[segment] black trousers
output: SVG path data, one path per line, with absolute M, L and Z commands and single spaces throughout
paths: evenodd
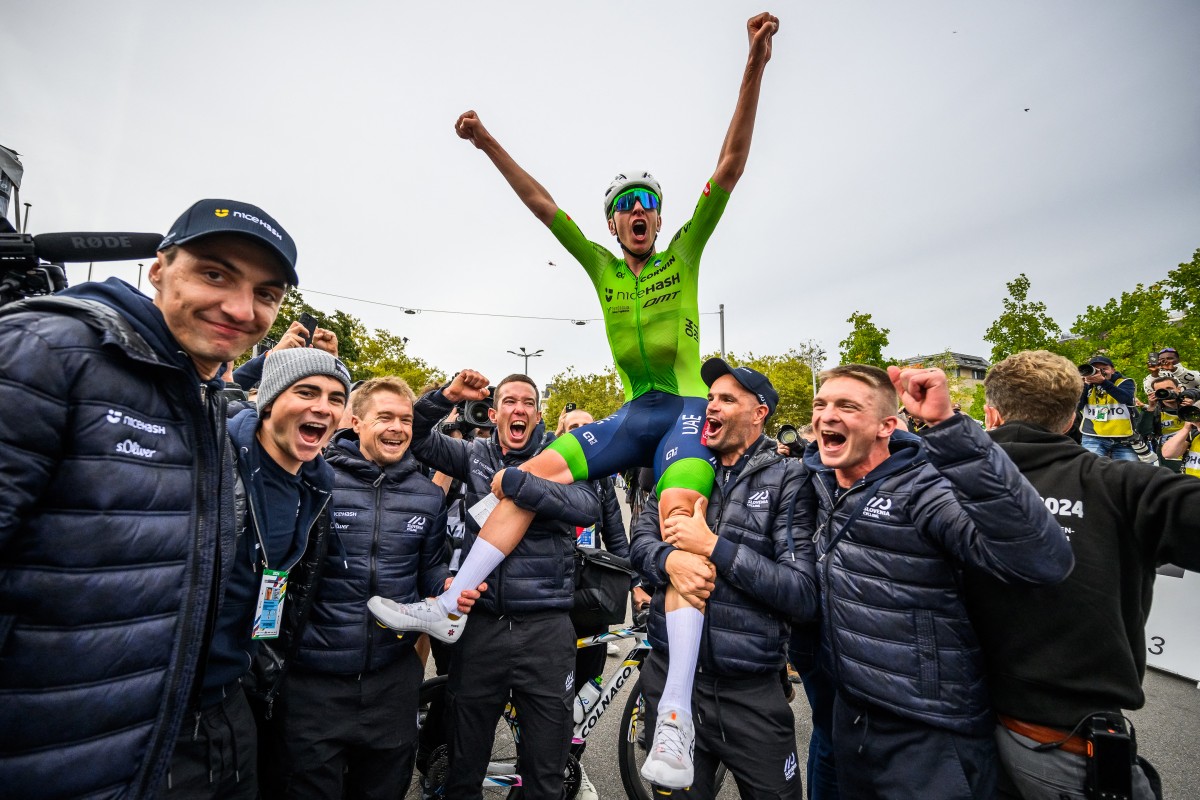
M 287 775 L 285 797 L 298 799 L 350 798 L 356 800 L 392 800 L 403 795 L 412 776 L 417 736 L 418 695 L 424 672 L 419 659 L 411 648 L 399 661 L 375 671 L 356 675 L 337 675 L 292 668 L 274 711 L 280 719 Z
M 964 735 L 905 718 L 847 696 L 840 690 L 834 703 L 833 720 L 834 748 L 839 790 L 843 797 L 874 797 L 882 800 L 921 797 L 930 800 L 990 800 L 994 795 L 997 781 L 998 757 L 992 731 L 980 737 Z
M 685 800 L 709 800 L 715 796 L 714 780 L 718 765 L 722 762 L 734 777 L 742 800 L 785 798 L 796 800 L 803 798 L 803 785 L 796 747 L 794 715 L 783 692 L 777 672 L 739 678 L 719 678 L 698 674 L 695 681 L 692 702 L 696 739 L 693 761 L 695 772 L 694 782 L 690 789 L 670 792 L 657 788 L 657 795 Z M 657 706 L 666 680 L 667 660 L 660 652 L 652 652 L 644 662 L 641 673 L 641 688 L 646 701 L 646 743 L 653 738 Z
M 257 772 L 257 730 L 254 716 L 239 681 L 226 688 L 226 695 L 221 702 L 188 716 L 177 740 L 171 766 L 160 790 L 160 796 L 174 800 L 254 800 L 258 795 Z
M 574 632 L 567 611 L 552 611 L 500 617 L 478 610 L 472 612 L 453 659 L 447 686 L 450 741 L 446 797 L 461 800 L 482 797 L 482 783 L 493 744 L 496 727 L 511 692 L 520 725 L 519 758 L 525 800 L 560 800 L 563 788 L 563 774 L 570 748 L 575 660 Z

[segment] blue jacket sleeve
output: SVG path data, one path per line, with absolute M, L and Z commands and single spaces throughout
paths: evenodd
M 413 435 L 411 448 L 415 457 L 424 464 L 459 480 L 466 482 L 470 480 L 469 472 L 472 442 L 451 437 L 437 431 L 437 423 L 449 413 L 453 406 L 442 394 L 439 389 L 420 397 L 414 405 Z
M 917 528 L 934 537 L 962 563 L 988 572 L 1003 580 L 1036 584 L 1053 584 L 1062 581 L 1073 569 L 1074 559 L 1070 544 L 1054 516 L 1047 510 L 1036 490 L 1028 483 L 1002 449 L 991 440 L 975 421 L 964 415 L 959 415 L 925 430 L 923 437 L 931 463 L 937 470 L 941 479 L 915 478 L 926 483 L 914 493 Z
M 651 496 L 633 524 L 629 556 L 632 567 L 642 576 L 644 588 L 655 590 L 665 588 L 670 582 L 665 565 L 668 555 L 676 549 L 672 546 L 662 541 L 659 526 L 659 510 L 657 496 Z
M 10 412 L 0 416 L 0 551 L 6 550 L 15 534 L 21 527 L 24 515 L 34 504 L 62 458 L 64 446 L 63 433 L 67 428 L 69 387 L 62 363 L 54 350 L 34 331 L 19 324 L 22 315 L 7 318 L 0 328 L 0 403 Z
M 1120 403 L 1126 405 L 1133 405 L 1135 401 L 1136 385 L 1132 379 L 1122 377 L 1118 383 L 1114 383 L 1108 380 L 1104 381 L 1101 385 L 1110 395 Z
M 518 507 L 552 519 L 562 520 L 577 526 L 585 526 L 593 524 L 599 516 L 600 506 L 595 490 L 590 482 L 582 481 L 570 484 L 561 484 L 532 475 L 519 469 L 511 468 L 504 470 L 503 489 L 506 497 L 511 498 Z
M 797 529 L 797 522 L 804 525 L 809 515 L 804 513 L 806 501 L 798 495 L 809 491 L 804 468 L 798 461 L 788 460 L 779 465 L 787 472 L 782 484 L 781 500 L 770 527 L 774 558 L 769 557 L 727 539 L 719 539 L 710 558 L 722 578 L 766 607 L 775 609 L 799 621 L 814 619 L 819 611 L 819 592 L 811 527 L 807 530 Z M 801 513 L 792 518 L 790 513 L 798 509 Z
M 234 371 L 233 376 L 234 380 L 243 390 L 248 391 L 257 383 L 261 381 L 264 364 L 268 351 L 252 358 Z

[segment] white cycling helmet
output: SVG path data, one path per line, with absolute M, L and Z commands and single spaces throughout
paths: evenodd
M 648 188 L 658 196 L 661 203 L 662 195 L 661 186 L 651 173 L 644 171 L 633 171 L 625 173 L 618 174 L 609 185 L 605 192 L 604 199 L 604 211 L 606 218 L 611 216 L 611 207 L 614 200 L 617 196 L 629 188 L 640 187 Z

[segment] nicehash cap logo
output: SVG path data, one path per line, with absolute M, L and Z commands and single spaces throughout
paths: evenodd
M 215 209 L 214 212 L 215 216 L 222 218 L 226 217 L 229 213 L 229 209 Z

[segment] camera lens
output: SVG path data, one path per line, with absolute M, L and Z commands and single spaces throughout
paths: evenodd
M 794 426 L 788 425 L 783 425 L 779 430 L 777 438 L 779 442 L 789 445 L 796 443 L 799 439 L 799 435 L 797 430 Z
M 1088 363 L 1078 365 L 1079 374 L 1083 377 L 1089 377 L 1095 374 L 1097 370 L 1092 364 Z

